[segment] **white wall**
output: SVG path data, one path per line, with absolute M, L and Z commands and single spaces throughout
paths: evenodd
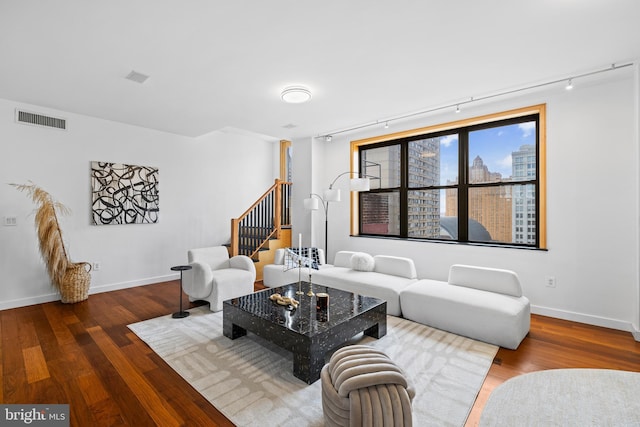
M 315 246 L 324 248 L 324 221 L 325 215 L 321 202 L 319 209 L 314 211 L 304 209 L 303 201 L 313 193 L 322 196 L 323 163 L 324 150 L 319 140 L 315 138 L 302 138 L 292 141 L 293 155 L 293 167 L 292 171 L 295 178 L 292 193 L 292 244 L 297 245 L 299 234 L 302 234 L 303 246 Z
M 52 289 L 38 250 L 33 213 L 34 206 L 28 196 L 7 185 L 11 182 L 24 183 L 30 180 L 42 187 L 73 211 L 71 216 L 61 218 L 61 225 L 67 248 L 73 261 L 101 262 L 101 271 L 92 272 L 91 293 L 157 282 L 178 277 L 169 267 L 186 262 L 186 252 L 189 248 L 228 243 L 230 234 L 230 219 L 243 213 L 275 180 L 278 160 L 276 143 L 245 134 L 216 132 L 199 138 L 190 138 L 0 99 L 0 220 L 9 215 L 17 217 L 18 225 L 14 227 L 0 226 L 0 269 L 4 283 L 0 290 L 0 309 L 59 299 Z M 91 226 L 89 163 L 93 160 L 159 167 L 160 220 L 158 224 Z M 14 111 L 16 107 L 44 114 L 65 117 L 68 121 L 68 131 L 60 131 L 14 123 Z
M 415 259 L 419 277 L 446 280 L 450 264 L 463 263 L 511 269 L 519 273 L 526 296 L 531 300 L 533 312 L 561 318 L 631 331 L 638 322 L 638 202 L 639 194 L 638 175 L 637 104 L 633 73 L 629 70 L 581 86 L 578 80 L 573 91 L 564 91 L 560 85 L 533 93 L 481 105 L 467 105 L 461 114 L 444 113 L 401 124 L 394 123 L 388 131 L 380 128 L 334 137 L 333 141 L 324 145 L 326 159 L 324 180 L 327 184 L 339 173 L 349 169 L 349 141 L 371 136 L 400 131 L 543 103 L 547 103 L 547 159 L 548 251 L 511 249 L 450 244 L 414 242 L 377 238 L 349 237 L 349 202 L 331 204 L 329 237 L 330 261 L 336 249 L 359 250 L 374 254 L 391 254 Z M 545 276 L 556 276 L 557 288 L 545 287 Z M 339 186 L 344 193 L 349 187 L 346 179 Z

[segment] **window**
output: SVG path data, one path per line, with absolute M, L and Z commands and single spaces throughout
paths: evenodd
M 352 146 L 360 173 L 372 177 L 371 189 L 358 195 L 358 234 L 364 235 L 543 248 L 545 243 L 543 210 L 544 187 L 544 105 L 533 107 L 437 127 L 433 127 L 366 141 L 353 141 Z

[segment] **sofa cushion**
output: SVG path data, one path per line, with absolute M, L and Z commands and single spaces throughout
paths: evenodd
M 411 279 L 417 279 L 417 274 L 415 265 L 412 259 L 408 258 L 383 255 L 375 255 L 374 260 L 375 266 L 374 271 L 379 273 Z
M 450 267 L 448 283 L 452 285 L 460 286 L 518 297 L 522 297 L 522 290 L 519 279 L 516 273 L 510 270 L 455 264 Z
M 351 266 L 353 270 L 361 271 L 370 272 L 374 270 L 374 264 L 375 264 L 373 256 L 363 252 L 358 252 L 353 254 L 351 258 Z
M 397 316 L 402 314 L 400 306 L 400 292 L 407 286 L 417 280 L 402 277 L 369 272 L 357 271 L 347 267 L 334 267 L 332 268 L 318 270 L 313 277 L 313 282 L 357 294 L 379 298 L 387 301 L 387 314 Z
M 304 281 L 308 281 L 309 277 L 309 273 L 308 268 L 302 269 L 299 273 L 298 268 L 287 269 L 284 265 L 274 264 L 268 264 L 263 267 L 263 285 L 267 287 L 275 287 L 298 282 L 299 278 Z M 328 263 L 323 265 L 319 265 L 319 269 L 322 270 L 332 268 L 334 267 Z M 316 282 L 315 277 L 318 271 L 319 270 L 312 270 L 312 282 Z
M 334 264 L 332 264 L 336 267 L 340 267 L 351 268 L 351 257 L 357 252 L 349 251 L 340 251 L 338 252 L 337 252 L 334 259 Z

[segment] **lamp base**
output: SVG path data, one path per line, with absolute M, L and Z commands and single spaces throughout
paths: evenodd
M 189 312 L 185 311 L 179 311 L 181 312 L 176 312 L 172 314 L 172 318 L 184 318 L 189 316 L 190 314 Z

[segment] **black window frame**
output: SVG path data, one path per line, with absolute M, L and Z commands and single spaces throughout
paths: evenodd
M 546 224 L 546 218 L 542 218 L 542 208 L 541 199 L 546 196 L 541 193 L 546 186 L 541 177 L 541 170 L 546 169 L 541 135 L 545 132 L 544 108 L 539 111 L 531 111 L 527 114 L 503 118 L 498 115 L 496 119 L 433 130 L 357 146 L 358 168 L 362 174 L 368 175 L 363 152 L 380 147 L 400 146 L 400 187 L 374 189 L 359 193 L 357 197 L 358 211 L 357 221 L 358 235 L 365 237 L 395 238 L 409 240 L 469 244 L 491 246 L 543 249 L 541 234 L 547 231 L 540 224 Z M 474 131 L 506 126 L 526 122 L 535 122 L 535 143 L 536 169 L 534 178 L 510 181 L 469 183 L 469 134 Z M 469 239 L 469 190 L 479 188 L 528 186 L 533 185 L 535 189 L 535 217 L 533 221 L 535 228 L 535 243 L 524 243 L 493 241 L 488 242 Z M 409 187 L 409 166 L 408 146 L 411 141 L 421 140 L 458 133 L 458 182 L 454 184 L 436 185 L 421 187 Z M 409 210 L 408 200 L 410 191 L 418 191 L 450 189 L 457 189 L 457 220 L 458 234 L 457 239 L 409 236 Z M 362 229 L 364 211 L 363 198 L 368 193 L 400 192 L 400 217 L 399 234 L 385 234 L 365 233 Z M 513 241 L 515 239 L 515 214 L 512 218 Z M 521 233 L 525 233 L 530 224 L 523 223 Z M 528 211 L 522 215 L 531 215 Z

